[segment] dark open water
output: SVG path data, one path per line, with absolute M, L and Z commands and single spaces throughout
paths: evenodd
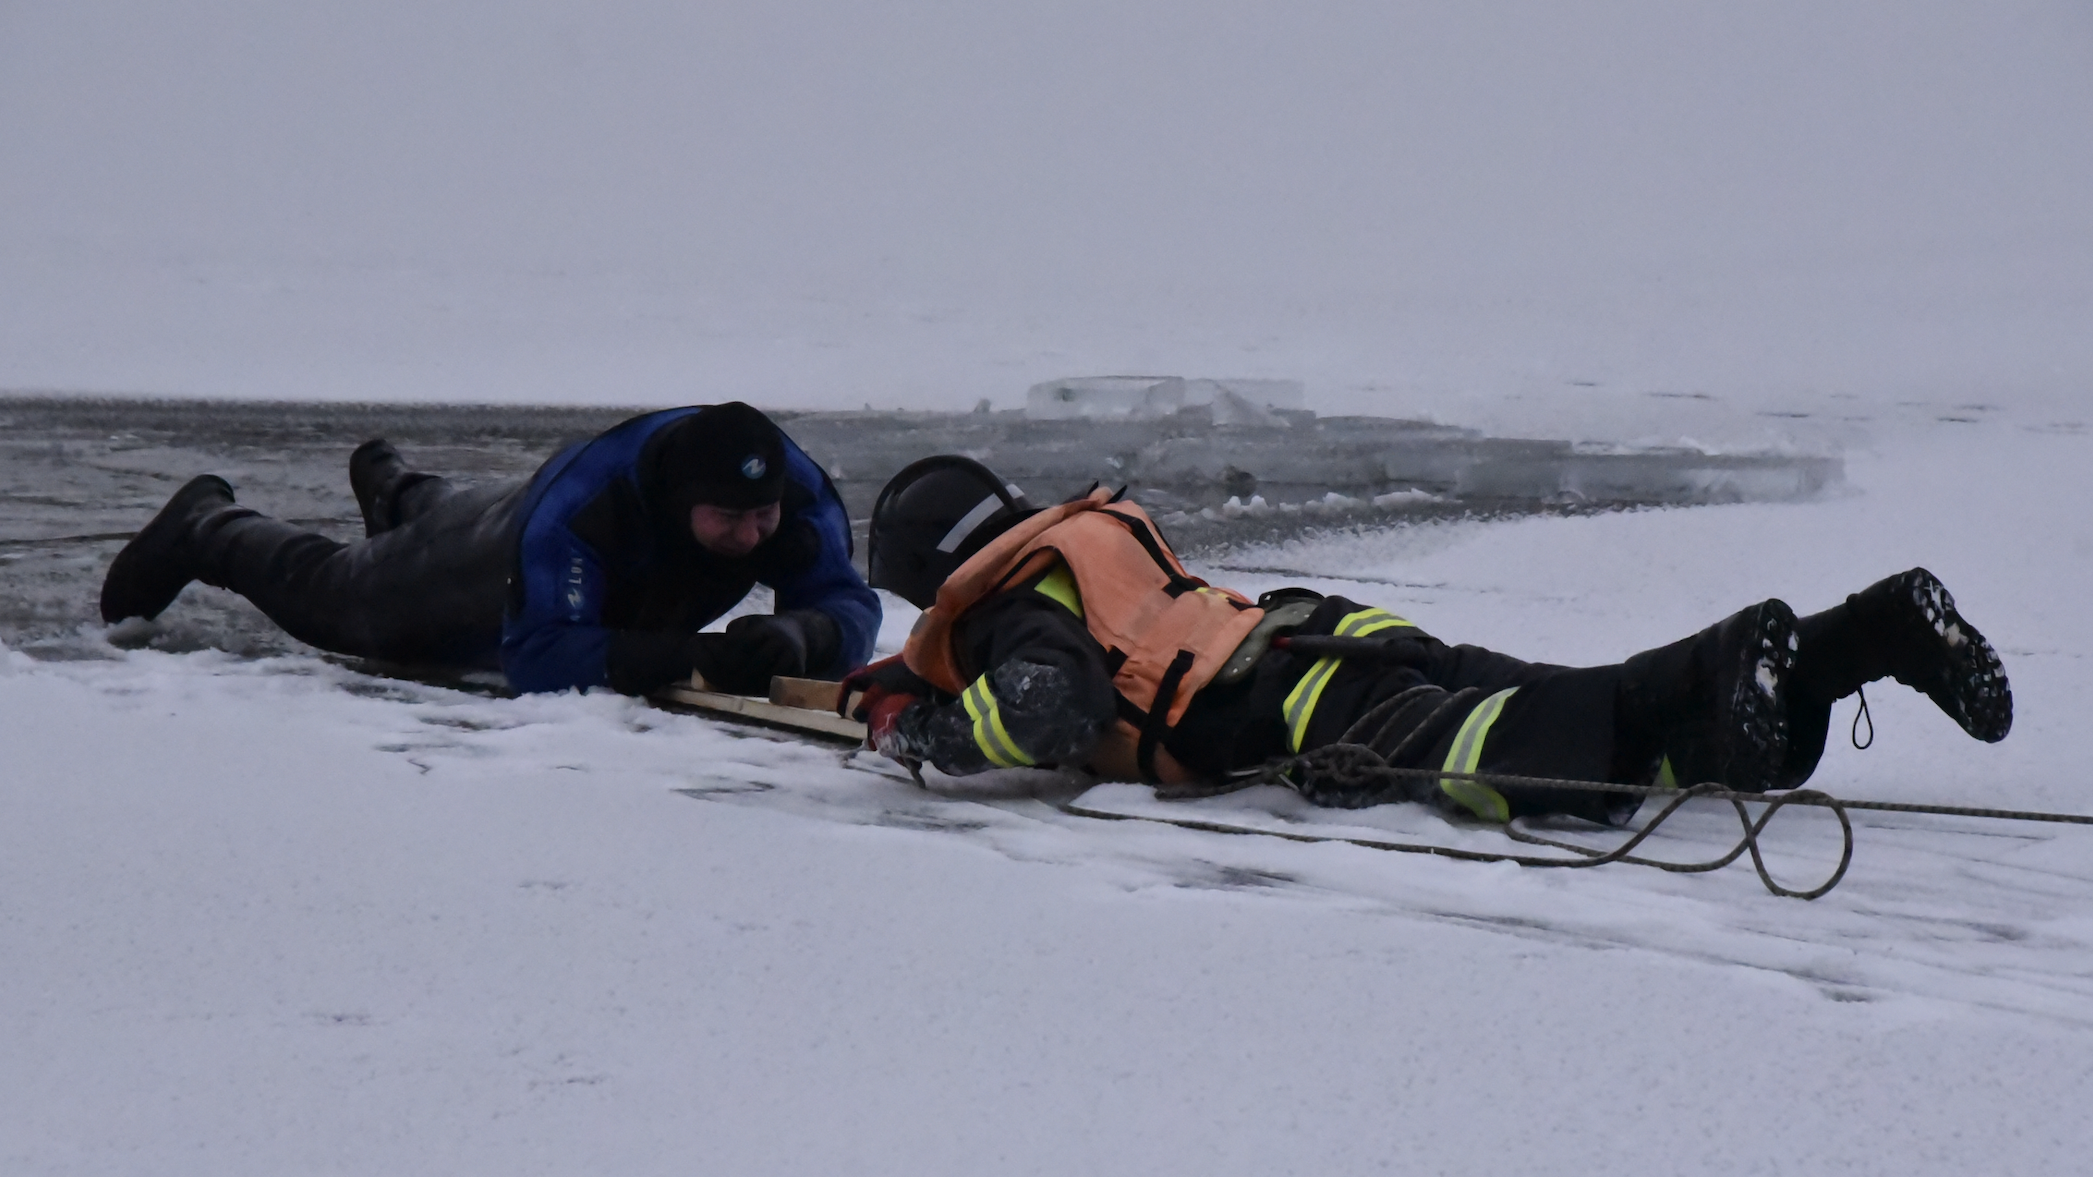
M 1217 427 L 1194 411 L 1156 421 L 1029 421 L 1018 413 L 776 413 L 800 445 L 832 472 L 860 533 L 879 486 L 907 461 L 936 452 L 961 452 L 980 458 L 1046 503 L 1098 481 L 1124 485 L 1156 514 L 1180 549 L 1196 553 L 1318 529 L 1401 526 L 1427 519 L 1813 497 L 1840 481 L 1839 459 L 1788 455 L 1714 456 L 1681 449 L 1589 452 L 1559 441 L 1495 439 L 1464 430 L 1388 419 L 1290 417 L 1286 428 Z M 0 396 L 0 642 L 42 658 L 98 657 L 110 652 L 95 609 L 100 580 L 116 550 L 189 477 L 214 472 L 231 480 L 242 503 L 346 540 L 362 534 L 347 480 L 346 457 L 360 441 L 381 435 L 397 443 L 410 464 L 466 483 L 527 477 L 546 457 L 641 410 L 623 408 L 296 404 L 219 401 L 123 401 Z M 193 585 L 154 629 L 118 637 L 167 649 L 219 648 L 252 657 L 303 649 L 231 593 Z M 1231 497 L 1247 503 L 1254 494 L 1269 505 L 1250 514 L 1220 509 Z

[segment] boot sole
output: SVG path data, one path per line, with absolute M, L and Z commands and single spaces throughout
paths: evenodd
M 1787 689 L 1799 645 L 1794 611 L 1782 601 L 1769 600 L 1760 605 L 1751 619 L 1751 633 L 1733 670 L 1735 678 L 1729 692 L 1726 731 L 1728 738 L 1723 777 L 1730 788 L 1757 793 L 1776 786 L 1789 744 Z
M 1899 588 L 1929 630 L 1940 640 L 1946 665 L 1946 683 L 1914 684 L 1973 737 L 1988 742 L 1999 742 L 2009 733 L 2012 723 L 2012 699 L 2010 686 L 1997 653 L 1981 633 L 1958 613 L 1951 592 L 1931 573 L 1921 568 L 1905 574 Z

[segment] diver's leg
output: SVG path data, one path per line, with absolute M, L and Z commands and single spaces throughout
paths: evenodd
M 456 491 L 449 482 L 436 475 L 409 470 L 396 448 L 383 439 L 371 439 L 358 446 L 349 459 L 350 482 L 365 525 L 366 537 L 377 535 L 410 521 Z
M 195 538 L 198 579 L 241 594 L 297 639 L 334 652 L 411 664 L 478 667 L 496 664 L 509 569 L 514 553 L 514 517 L 522 486 L 453 492 L 409 522 L 358 543 L 346 544 L 238 507 L 224 509 L 198 523 Z

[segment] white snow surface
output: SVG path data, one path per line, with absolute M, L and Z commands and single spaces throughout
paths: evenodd
M 1069 817 L 1052 806 L 1083 783 L 1039 772 L 913 783 L 892 764 L 599 694 L 501 699 L 364 676 L 323 659 L 111 651 L 107 660 L 44 664 L 0 653 L 0 1042 L 0 1171 L 12 1173 L 1361 1173 L 1366 1172 L 2075 1173 L 2093 1139 L 2093 829 L 1862 815 L 1852 873 L 1838 890 L 1810 904 L 1767 895 L 1746 867 L 1690 877 L 1625 866 L 1554 872 Z M 1912 425 L 1849 457 L 1854 493 L 1827 501 L 1455 525 L 1315 540 L 1227 557 L 1206 573 L 1249 590 L 1297 581 L 1398 609 L 1438 635 L 1565 662 L 1617 659 L 1776 592 L 1805 611 L 1915 562 L 1934 568 L 2004 655 L 2019 705 L 2015 731 L 1996 747 L 1973 743 L 1919 696 L 1887 683 L 1871 693 L 1876 746 L 1845 747 L 1843 710 L 1816 784 L 1844 795 L 2087 812 L 2093 641 L 2082 588 L 2093 568 L 2093 429 L 2003 410 L 1980 422 Z M 1254 793 L 1165 810 L 1503 847 L 1408 805 L 1339 815 Z M 1772 866 L 1791 884 L 1821 879 L 1836 857 L 1829 817 L 1779 818 Z M 1681 858 L 1712 846 L 1730 818 L 1693 810 L 1662 845 Z M 1111 808 L 1157 807 L 1142 787 L 1102 785 L 1088 800 Z M 894 648 L 911 619 L 894 607 L 881 646 Z
M 1442 637 L 1564 663 L 1611 661 L 1777 594 L 1805 613 L 1911 564 L 1930 566 L 2005 657 L 2019 714 L 2005 743 L 1979 746 L 1901 687 L 1871 691 L 1875 747 L 1846 747 L 1842 710 L 1816 785 L 1850 796 L 2092 812 L 2093 583 L 2093 217 L 2093 10 L 2072 0 L 1428 5 L 1091 0 L 1042 5 L 367 0 L 357 4 L 0 3 L 0 390 L 294 398 L 673 404 L 741 397 L 769 407 L 1013 408 L 1035 381 L 1136 371 L 1302 380 L 1314 410 L 1423 416 L 1524 436 L 1844 448 L 1851 492 L 1824 501 L 1402 528 L 1231 553 L 1203 571 L 1244 590 L 1300 582 L 1395 609 Z M 1141 1173 L 2083 1173 L 2093 1137 L 2093 830 L 1868 815 L 1845 884 L 1812 904 L 1771 897 L 1742 866 L 1711 875 L 1521 869 L 1069 817 L 1052 807 L 1085 783 L 1042 773 L 914 783 L 885 763 L 602 695 L 501 699 L 369 677 L 318 656 L 255 660 L 109 649 L 104 659 L 46 664 L 0 649 L 0 1174 Z M 1259 793 L 1166 811 L 1502 845 L 1408 807 L 1322 815 Z M 1777 820 L 1775 871 L 1814 883 L 1834 852 L 1822 814 Z M 1665 843 L 1685 856 L 1714 843 L 1724 817 L 1693 811 Z M 1100 786 L 1098 804 L 1156 806 L 1140 788 Z

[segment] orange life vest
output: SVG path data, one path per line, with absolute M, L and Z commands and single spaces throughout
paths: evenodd
M 1099 489 L 1086 498 L 1042 511 L 1015 525 L 956 570 L 940 588 L 935 604 L 921 615 L 904 649 L 904 661 L 913 671 L 944 690 L 957 695 L 966 689 L 953 645 L 954 624 L 970 607 L 1047 569 L 1057 560 L 1066 564 L 1076 584 L 1087 629 L 1104 648 L 1118 698 L 1119 716 L 1092 756 L 1092 768 L 1122 778 L 1132 770 L 1149 781 L 1189 777 L 1159 747 L 1163 736 L 1180 720 L 1195 693 L 1209 683 L 1264 614 L 1245 597 L 1187 574 L 1144 509 Z

